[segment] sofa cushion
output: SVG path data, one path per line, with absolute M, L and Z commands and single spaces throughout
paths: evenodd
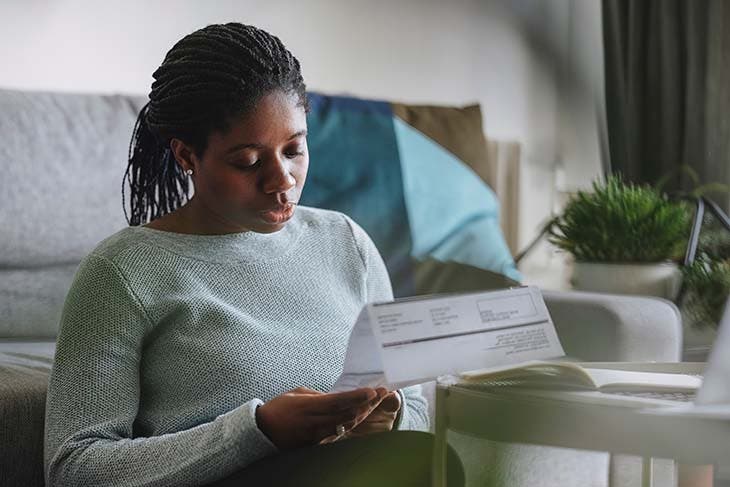
M 63 305 L 78 265 L 73 264 L 54 266 L 47 266 L 35 268 L 7 269 L 0 268 L 0 337 L 33 338 L 47 337 L 52 338 L 57 336 L 59 323 Z
M 0 241 L 0 267 L 28 267 L 79 262 L 99 241 L 126 226 L 121 199 L 122 178 L 127 164 L 127 152 L 134 122 L 146 97 L 88 95 L 0 90 L 0 131 L 4 140 L 0 147 L 0 166 L 3 172 L 0 187 L 3 203 L 0 207 L 0 226 L 4 234 Z
M 302 204 L 342 211 L 359 223 L 368 233 L 383 256 L 391 278 L 394 295 L 400 297 L 419 294 L 419 267 L 430 259 L 446 262 L 455 262 L 502 274 L 514 280 L 521 279 L 504 239 L 499 223 L 499 204 L 492 190 L 460 156 L 477 166 L 486 160 L 485 138 L 481 130 L 481 113 L 476 106 L 462 108 L 411 107 L 380 101 L 310 93 L 311 111 L 308 116 L 310 164 L 308 179 L 301 200 Z M 466 125 L 472 137 L 455 135 Z M 458 119 L 458 123 L 447 121 L 439 124 L 438 117 Z M 409 124 L 409 120 L 424 128 L 428 134 Z M 442 139 L 448 148 L 434 138 Z
M 404 122 L 443 147 L 474 170 L 489 185 L 489 158 L 486 138 L 483 130 L 481 106 L 477 104 L 461 107 L 422 105 L 413 105 L 398 103 L 393 103 L 393 114 Z
M 418 259 L 430 257 L 444 261 L 453 261 L 500 273 L 514 280 L 521 279 L 502 233 L 499 222 L 499 203 L 494 193 L 470 167 L 433 140 L 399 119 L 395 119 L 394 124 L 412 239 L 412 255 Z

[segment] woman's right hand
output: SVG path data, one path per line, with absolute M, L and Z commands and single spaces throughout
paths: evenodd
M 369 415 L 372 410 L 378 406 L 384 395 L 372 388 L 364 388 L 338 393 L 325 393 L 301 387 L 275 397 L 257 408 L 256 419 L 259 429 L 281 450 L 315 444 L 334 434 L 338 425 L 343 425 L 348 432 Z

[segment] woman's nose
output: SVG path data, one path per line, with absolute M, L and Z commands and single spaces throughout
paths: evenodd
M 290 168 L 286 161 L 285 161 L 280 158 L 277 158 L 270 160 L 268 170 L 264 171 L 263 178 L 263 190 L 267 193 L 284 193 L 292 189 L 296 184 L 296 180 L 290 172 Z

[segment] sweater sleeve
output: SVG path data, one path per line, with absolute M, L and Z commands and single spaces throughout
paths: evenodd
M 430 423 L 428 415 L 428 404 L 426 399 L 422 394 L 422 389 L 420 385 L 416 385 L 397 390 L 401 397 L 402 404 L 401 409 L 394 425 L 394 429 L 401 430 L 408 430 L 429 431 Z
M 365 231 L 351 219 L 346 217 L 351 228 L 366 268 L 366 285 L 367 293 L 366 302 L 377 302 L 393 300 L 392 288 L 385 264 L 375 245 Z M 422 394 L 421 385 L 417 385 L 398 390 L 401 397 L 401 408 L 393 428 L 401 430 L 414 430 L 429 431 L 428 402 Z
M 140 302 L 117 267 L 108 259 L 93 253 L 81 263 L 65 301 L 54 363 L 49 382 L 46 409 L 44 463 L 47 486 L 188 486 L 205 484 L 226 476 L 254 461 L 276 451 L 275 447 L 256 426 L 255 409 L 263 402 L 254 398 L 238 407 L 207 422 L 186 430 L 152 437 L 133 437 L 133 427 L 140 400 L 140 368 L 143 339 L 152 326 Z

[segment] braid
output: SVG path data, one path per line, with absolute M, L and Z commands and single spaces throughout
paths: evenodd
M 140 111 L 131 137 L 128 158 L 128 166 L 123 179 L 122 196 L 125 215 L 129 224 L 136 226 L 160 217 L 177 209 L 189 199 L 189 180 L 175 159 L 169 146 L 171 138 L 177 138 L 190 145 L 200 158 L 206 148 L 208 135 L 213 132 L 227 130 L 233 120 L 249 111 L 261 97 L 274 90 L 297 94 L 302 107 L 308 112 L 306 89 L 298 61 L 277 37 L 255 27 L 238 23 L 210 25 L 190 34 L 178 41 L 166 55 L 162 65 L 154 72 L 149 101 Z M 124 188 L 129 183 L 131 216 L 127 212 Z

